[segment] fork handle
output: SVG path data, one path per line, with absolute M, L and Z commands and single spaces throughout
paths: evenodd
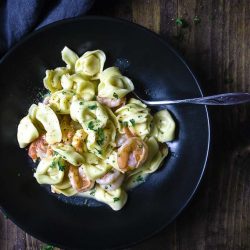
M 212 105 L 232 105 L 245 103 L 250 102 L 250 93 L 238 92 L 240 93 L 234 92 L 236 93 L 228 93 L 210 96 L 197 98 L 179 100 L 175 100 L 157 101 L 148 101 L 149 106 L 150 105 L 155 105 L 174 104 L 188 103 L 193 104 Z

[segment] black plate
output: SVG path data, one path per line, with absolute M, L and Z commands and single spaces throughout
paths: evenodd
M 0 204 L 3 210 L 17 225 L 30 234 L 43 241 L 59 246 L 71 248 L 100 249 L 123 247 L 136 243 L 156 233 L 173 220 L 187 204 L 196 189 L 205 168 L 209 146 L 209 120 L 206 107 L 186 105 L 168 106 L 169 110 L 173 113 L 178 125 L 178 133 L 175 141 L 170 143 L 171 155 L 160 170 L 150 176 L 146 182 L 129 193 L 129 198 L 127 204 L 121 211 L 115 212 L 107 206 L 91 207 L 79 204 L 79 200 L 66 202 L 49 193 L 34 180 L 30 162 L 25 151 L 18 148 L 16 137 L 16 131 L 19 120 L 26 114 L 29 106 L 40 98 L 37 93 L 43 88 L 42 81 L 46 69 L 52 68 L 63 65 L 60 52 L 66 44 L 80 55 L 87 50 L 102 49 L 106 54 L 108 59 L 105 67 L 113 64 L 120 66 L 133 81 L 137 94 L 151 99 L 201 97 L 202 93 L 196 80 L 189 68 L 170 46 L 155 34 L 137 25 L 122 20 L 100 17 L 86 17 L 61 21 L 43 28 L 29 36 L 12 49 L 3 59 L 0 64 L 1 97 L 0 101 L 1 113 L 0 122 L 1 139 L 0 143 L 1 163 L 0 186 Z

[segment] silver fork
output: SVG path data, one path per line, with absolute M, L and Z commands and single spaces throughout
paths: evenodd
M 239 92 L 231 93 L 227 93 L 209 96 L 203 97 L 186 99 L 176 100 L 162 100 L 156 101 L 144 100 L 141 98 L 133 91 L 132 94 L 142 102 L 145 104 L 152 106 L 158 105 L 177 104 L 191 104 L 212 105 L 232 105 L 245 103 L 250 102 L 250 93 Z

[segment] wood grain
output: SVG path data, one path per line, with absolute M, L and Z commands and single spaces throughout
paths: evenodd
M 97 1 L 89 14 L 116 16 L 123 18 L 140 24 L 160 34 L 181 53 L 198 77 L 206 94 L 212 94 L 233 91 L 250 91 L 250 4 L 248 0 L 152 0 L 112 0 L 108 1 Z M 212 147 L 206 172 L 198 191 L 189 205 L 176 220 L 158 235 L 140 244 L 128 249 L 133 250 L 169 249 L 180 250 L 208 250 L 213 249 L 246 250 L 250 249 L 250 111 L 249 104 L 235 107 L 217 108 L 209 108 L 212 121 Z M 6 250 L 21 249 L 40 249 L 43 244 L 25 233 L 0 214 L 0 249 Z M 176 25 L 176 18 L 181 18 L 188 25 L 180 26 Z M 195 17 L 197 17 L 200 22 L 194 22 Z

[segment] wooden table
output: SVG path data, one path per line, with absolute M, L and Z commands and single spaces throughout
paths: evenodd
M 250 2 L 245 0 L 135 0 L 116 0 L 112 1 L 97 1 L 89 14 L 113 16 L 123 18 L 142 25 L 158 33 L 177 49 L 195 72 L 206 94 L 213 94 L 234 91 L 250 91 Z M 181 249 L 186 250 L 220 249 L 245 250 L 250 249 L 250 104 L 234 107 L 210 108 L 212 123 L 212 147 L 207 168 L 201 184 L 193 200 L 177 219 L 163 231 L 156 236 L 130 249 L 137 250 Z M 44 244 L 23 232 L 9 220 L 0 214 L 0 250 L 27 249 L 40 249 Z

